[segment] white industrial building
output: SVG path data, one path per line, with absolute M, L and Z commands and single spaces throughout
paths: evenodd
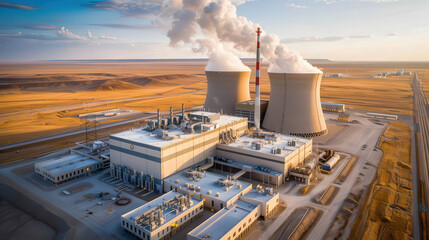
M 204 200 L 205 207 L 216 210 L 219 210 L 232 204 L 241 196 L 252 190 L 252 184 L 244 182 L 208 172 L 202 171 L 195 169 L 188 169 L 184 171 L 177 173 L 169 177 L 164 180 L 164 190 L 165 192 L 173 190 L 186 194 L 191 193 L 193 198 Z
M 300 165 L 304 165 L 304 160 L 312 154 L 312 140 L 293 136 L 273 133 L 265 133 L 261 135 L 246 135 L 241 137 L 234 142 L 227 144 L 217 144 L 216 157 L 219 158 L 228 159 L 228 161 L 223 161 L 216 160 L 214 163 L 240 169 L 248 172 L 247 175 L 251 178 L 269 184 L 278 186 L 282 184 L 292 168 Z M 241 163 L 236 164 L 235 162 Z
M 71 154 L 57 159 L 44 161 L 39 163 L 35 163 L 35 170 L 36 174 L 46 180 L 55 184 L 59 184 L 78 178 L 82 176 L 87 176 L 92 174 L 102 169 L 102 161 L 98 159 L 89 158 L 78 154 Z
M 57 185 L 83 176 L 87 176 L 106 168 L 109 167 L 109 157 L 107 145 L 100 141 L 96 141 L 92 144 L 88 145 L 77 143 L 78 147 L 71 149 L 68 155 L 58 157 L 34 164 L 35 173 L 40 177 L 52 183 Z
M 195 112 L 182 119 L 181 123 L 171 115 L 170 120 L 163 121 L 159 116 L 155 124 L 155 130 L 151 131 L 147 128 L 131 130 L 111 135 L 110 137 L 111 171 L 111 175 L 119 179 L 129 182 L 143 188 L 160 192 L 162 188 L 162 180 L 167 177 L 177 172 L 195 165 L 202 164 L 209 157 L 216 155 L 216 145 L 221 138 L 225 141 L 233 141 L 247 131 L 248 127 L 248 123 L 246 118 L 232 116 L 222 115 L 218 113 L 200 112 Z M 156 128 L 157 122 L 161 123 L 160 127 Z
M 345 110 L 345 104 L 336 103 L 328 102 L 321 102 L 322 108 L 323 111 L 340 112 L 344 112 Z
M 279 203 L 279 193 L 272 193 L 272 189 L 263 190 L 261 187 L 259 187 L 250 191 L 244 195 L 239 197 L 239 199 L 227 207 L 222 209 L 190 232 L 188 233 L 187 238 L 189 240 L 206 239 L 219 239 L 224 240 L 239 239 L 243 238 L 250 229 L 254 222 L 255 222 L 260 218 L 268 218 L 270 214 Z
M 127 213 L 121 216 L 121 227 L 138 238 L 145 240 L 149 240 L 166 239 L 170 238 L 185 225 L 201 215 L 203 211 L 203 201 L 198 199 L 192 198 L 173 191 L 171 191 L 147 203 L 142 206 Z

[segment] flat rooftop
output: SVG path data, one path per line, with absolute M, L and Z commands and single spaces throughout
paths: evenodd
M 152 132 L 142 128 L 143 129 L 130 130 L 111 135 L 111 139 L 115 139 L 128 141 L 145 144 L 156 147 L 162 148 L 196 136 L 202 133 L 187 133 L 183 132 L 180 128 L 169 130 L 165 130 L 168 134 L 168 136 L 177 137 L 176 139 L 168 140 L 164 140 L 158 137 Z M 246 118 L 239 117 L 226 115 L 221 115 L 219 119 L 210 123 L 216 124 L 220 127 L 233 123 Z M 193 115 L 197 115 L 208 116 L 213 115 L 218 113 L 198 111 L 196 112 L 192 112 Z
M 344 106 L 344 104 L 339 103 L 325 102 L 321 102 L 321 104 L 330 105 L 340 106 Z
M 256 152 L 272 155 L 285 157 L 309 141 L 311 140 L 309 139 L 293 136 L 281 134 L 278 134 L 280 137 L 278 141 L 269 143 L 269 141 L 264 139 L 255 138 L 250 135 L 245 135 L 237 139 L 237 141 L 226 145 L 227 146 L 246 150 Z M 263 147 L 259 150 L 253 149 L 252 146 L 252 142 L 256 142 L 254 141 L 259 141 L 263 143 Z M 281 148 L 282 150 L 281 154 L 274 154 L 270 152 L 274 148 Z M 296 146 L 289 146 L 288 143 L 292 141 L 296 141 Z M 222 143 L 218 145 L 223 145 Z
M 166 182 L 170 182 L 174 184 L 182 187 L 182 189 L 187 189 L 184 184 L 187 183 L 197 186 L 201 187 L 200 193 L 206 195 L 208 190 L 210 190 L 213 192 L 209 195 L 212 197 L 220 200 L 226 202 L 239 194 L 252 184 L 237 180 L 236 179 L 235 185 L 227 191 L 225 191 L 224 186 L 218 185 L 217 179 L 221 178 L 225 178 L 224 176 L 208 172 L 205 172 L 205 176 L 197 181 L 189 180 L 185 173 L 182 171 L 168 177 L 163 180 Z M 216 192 L 220 192 L 220 196 L 216 197 Z M 242 188 L 241 189 L 236 186 L 241 184 Z M 176 183 L 176 181 L 177 180 L 180 182 Z
M 261 192 L 259 192 L 255 189 L 253 189 L 251 190 L 242 197 L 244 197 L 253 199 L 259 202 L 265 202 L 265 203 L 269 201 L 276 196 L 277 193 L 270 195 L 265 191 Z
M 247 169 L 251 168 L 253 173 L 254 172 L 255 172 L 267 175 L 278 176 L 283 174 L 272 169 L 268 168 L 270 171 L 263 171 L 257 168 L 259 167 L 254 165 L 249 164 L 245 164 L 240 162 L 235 161 L 232 159 L 231 158 L 232 162 L 224 162 L 217 160 L 214 161 L 217 163 L 219 163 L 224 165 L 233 167 L 241 169 Z M 266 168 L 265 166 L 264 168 Z
M 36 166 L 44 169 L 48 171 L 53 175 L 58 175 L 69 172 L 76 169 L 82 168 L 101 162 L 101 160 L 86 157 L 78 154 L 72 154 L 74 153 L 61 157 L 57 159 L 49 160 L 34 164 L 36 165 Z
M 121 216 L 122 218 L 127 219 L 134 221 L 134 217 L 135 218 L 159 206 L 159 204 L 163 203 L 172 199 L 176 197 L 177 196 L 181 196 L 183 195 L 177 192 L 171 191 L 145 204 L 140 207 L 133 210 Z M 164 224 L 162 224 L 153 229 L 152 231 L 166 224 L 174 218 L 183 214 L 183 211 L 178 211 L 177 215 L 175 210 L 170 208 L 166 208 L 163 212 L 163 216 L 165 220 Z M 192 205 L 189 207 L 191 208 L 193 207 L 202 201 L 202 200 L 192 198 Z M 146 230 L 150 231 L 148 225 Z
M 212 237 L 208 239 L 220 239 L 228 232 L 232 229 L 252 211 L 258 207 L 249 203 L 239 200 L 238 201 L 226 208 L 224 208 L 208 219 L 193 230 L 188 234 L 197 238 L 202 239 L 208 235 Z M 251 219 L 256 219 L 253 215 Z M 247 221 L 246 224 L 250 224 Z

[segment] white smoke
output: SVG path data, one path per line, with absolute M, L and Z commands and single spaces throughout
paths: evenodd
M 251 69 L 244 64 L 243 63 L 238 57 L 229 51 L 225 50 L 222 44 L 218 44 L 217 46 L 211 54 L 207 65 L 205 69 L 205 71 L 238 71 L 242 72 L 247 71 L 251 71 Z
M 178 46 L 180 43 L 191 44 L 195 52 L 201 52 L 212 53 L 210 58 L 213 65 L 212 58 L 222 55 L 228 58 L 223 49 L 219 50 L 212 42 L 231 43 L 236 50 L 254 53 L 256 49 L 256 30 L 259 25 L 253 23 L 246 18 L 241 16 L 237 16 L 236 5 L 236 0 L 234 3 L 230 0 L 182 0 L 180 5 L 180 0 L 176 0 L 174 4 L 176 11 L 168 10 L 172 12 L 173 22 L 170 30 L 167 35 L 170 39 L 170 46 Z M 300 56 L 297 52 L 289 50 L 285 45 L 281 44 L 277 35 L 273 34 L 267 34 L 263 32 L 261 39 L 261 53 L 263 57 L 269 64 L 268 72 L 307 73 L 321 72 L 320 70 L 314 67 Z M 226 61 L 233 63 L 236 59 L 230 61 L 224 58 L 217 60 Z M 229 53 L 229 57 L 235 56 Z M 219 53 L 216 52 L 223 50 L 223 52 Z M 214 64 L 221 66 L 220 64 Z

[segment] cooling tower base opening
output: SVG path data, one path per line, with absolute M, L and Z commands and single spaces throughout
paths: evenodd
M 327 129 L 324 130 L 319 132 L 313 133 L 290 133 L 290 135 L 296 136 L 300 137 L 309 138 L 317 137 L 325 135 L 329 132 L 328 131 Z

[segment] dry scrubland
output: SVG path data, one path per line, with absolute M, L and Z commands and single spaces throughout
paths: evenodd
M 413 234 L 412 207 L 412 183 L 411 136 L 410 128 L 407 124 L 399 122 L 392 122 L 387 129 L 380 143 L 380 147 L 384 153 L 377 170 L 377 175 L 373 182 L 369 187 L 369 191 L 359 211 L 357 219 L 353 227 L 350 239 L 412 239 Z
M 14 64 L 0 63 L 0 144 L 12 143 L 53 134 L 83 127 L 83 120 L 75 118 L 76 114 L 117 108 L 141 111 L 154 111 L 158 108 L 167 112 L 170 105 L 177 109 L 184 103 L 189 107 L 204 104 L 205 91 L 195 92 L 206 88 L 206 80 L 204 76 L 204 62 L 131 62 L 109 61 L 107 62 L 45 62 Z M 334 62 L 317 65 L 327 74 L 334 73 L 342 73 L 360 76 L 356 78 L 323 78 L 321 92 L 323 101 L 346 103 L 348 108 L 403 114 L 411 114 L 412 102 L 410 97 L 412 93 L 409 85 L 412 77 L 391 77 L 384 79 L 365 78 L 370 74 L 386 71 L 393 71 L 403 68 L 409 71 L 429 69 L 424 63 L 338 63 Z M 269 99 L 270 87 L 266 66 L 262 66 L 261 91 L 263 99 Z M 253 95 L 255 73 L 252 72 L 250 89 Z M 254 70 L 254 64 L 248 65 Z

